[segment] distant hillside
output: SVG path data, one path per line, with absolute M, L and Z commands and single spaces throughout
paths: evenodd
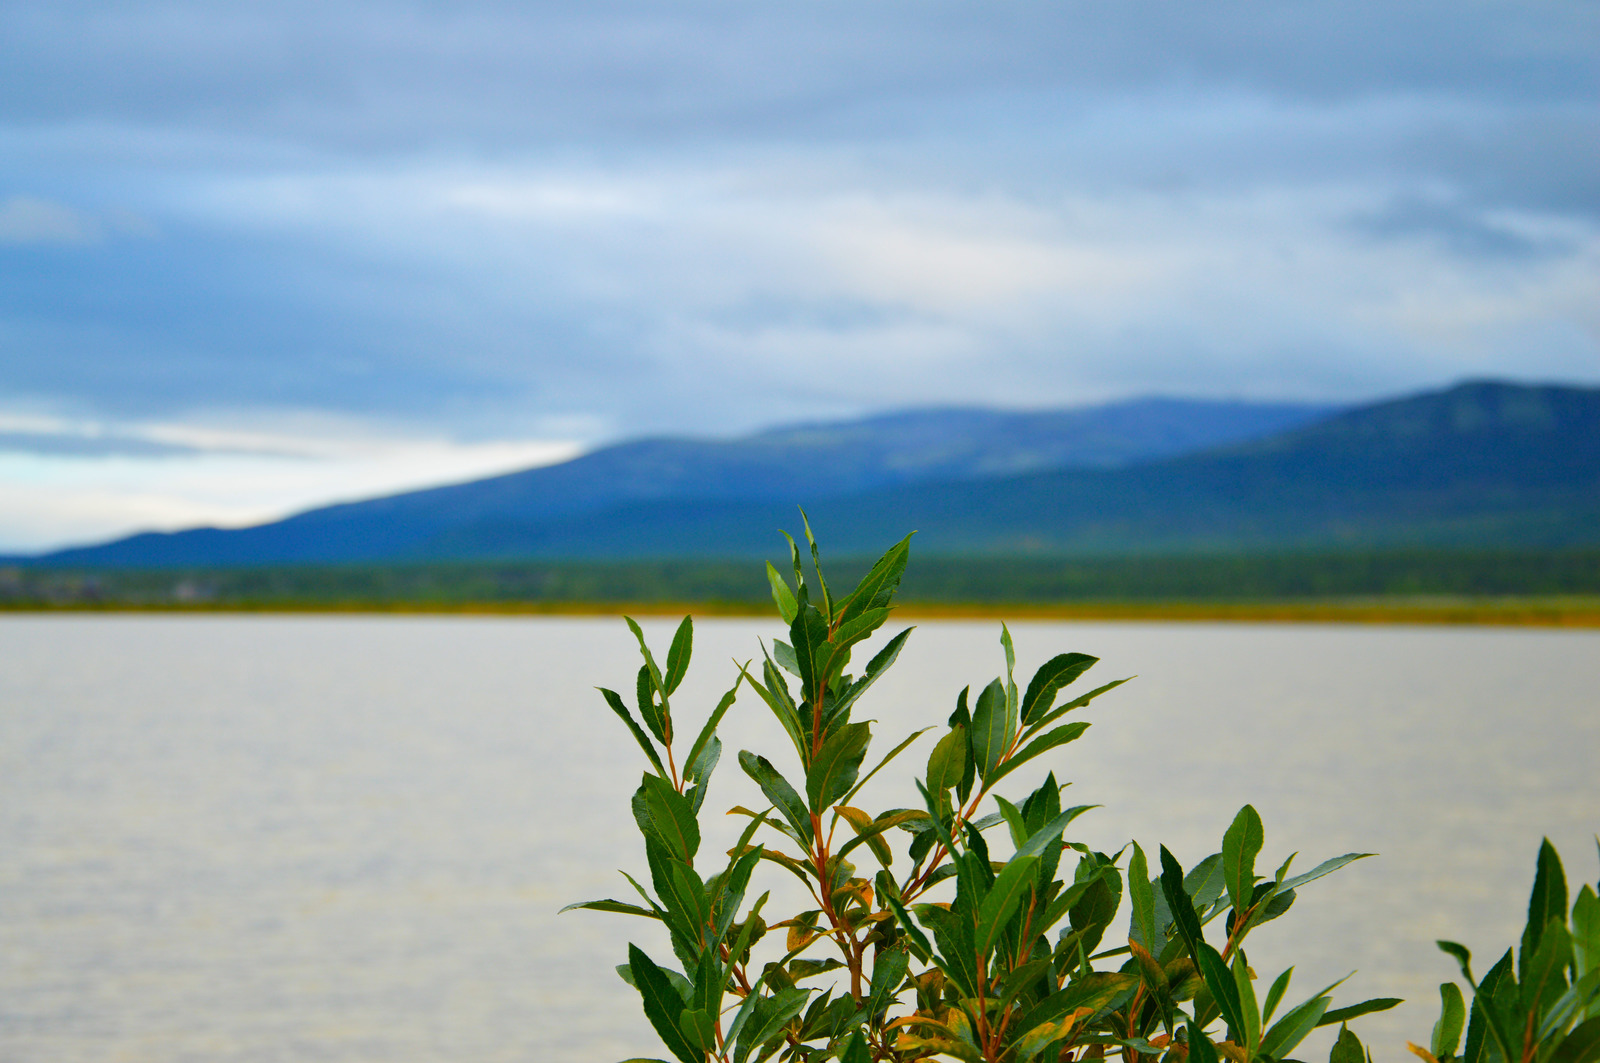
M 1125 468 L 1060 470 L 1010 477 L 902 485 L 849 495 L 805 499 L 820 534 L 835 555 L 872 551 L 916 527 L 920 553 L 976 556 L 1074 555 L 1433 546 L 1465 548 L 1582 546 L 1600 543 L 1600 389 L 1470 383 L 1443 391 L 1367 406 L 1262 440 Z M 500 518 L 462 523 L 429 544 L 436 557 L 640 557 L 773 555 L 776 529 L 798 524 L 792 504 L 700 499 L 626 504 L 586 516 L 526 524 Z
M 51 565 L 216 565 L 463 557 L 544 551 L 539 542 L 547 527 L 559 549 L 589 556 L 615 549 L 623 554 L 701 552 L 695 543 L 636 537 L 628 522 L 679 501 L 691 520 L 708 505 L 751 503 L 792 516 L 794 501 L 849 495 L 925 481 L 959 481 L 1057 469 L 1118 467 L 1263 437 L 1326 417 L 1336 409 L 1328 406 L 1147 399 L 1086 409 L 1021 413 L 962 408 L 910 411 L 856 421 L 789 426 L 734 440 L 651 439 L 610 446 L 565 463 L 458 485 L 321 508 L 274 523 L 238 530 L 206 529 L 138 535 L 104 545 L 61 551 L 35 561 Z M 607 548 L 588 543 L 585 529 L 592 519 L 608 526 Z M 725 542 L 728 528 L 708 542 Z

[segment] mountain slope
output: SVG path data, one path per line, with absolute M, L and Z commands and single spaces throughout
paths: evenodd
M 39 560 L 56 565 L 162 565 L 345 561 L 444 556 L 507 549 L 540 527 L 568 528 L 577 541 L 589 516 L 620 507 L 670 505 L 673 500 L 691 500 L 691 511 L 712 503 L 779 502 L 844 495 L 928 480 L 960 480 L 1059 468 L 1117 466 L 1264 436 L 1325 417 L 1333 407 L 1299 404 L 1264 404 L 1148 399 L 1088 409 L 1021 413 L 974 409 L 918 410 L 854 421 L 791 426 L 729 441 L 654 439 L 610 446 L 568 462 L 464 484 L 321 508 L 256 528 L 142 534 L 104 545 L 56 552 Z M 563 548 L 588 553 L 580 540 Z
M 1013 477 L 912 484 L 806 501 L 816 527 L 834 553 L 871 552 L 916 527 L 923 553 L 983 555 L 1086 554 L 1423 545 L 1556 547 L 1600 543 L 1600 390 L 1475 383 L 1358 409 L 1263 440 L 1128 468 L 1059 470 Z M 798 523 L 792 504 L 704 499 L 626 504 L 582 517 L 527 524 L 501 519 L 462 523 L 428 545 L 431 556 L 541 556 L 550 557 L 771 555 L 778 542 L 774 529 Z

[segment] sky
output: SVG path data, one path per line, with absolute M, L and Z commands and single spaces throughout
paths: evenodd
M 509 471 L 640 434 L 730 435 L 777 423 L 924 405 L 1075 406 L 1149 394 L 1356 402 L 1483 377 L 1600 384 L 1600 4 L 1574 2 L 1236 2 L 722 2 L 446 3 L 0 0 L 0 553 L 99 540 L 141 529 L 254 523 L 316 504 Z

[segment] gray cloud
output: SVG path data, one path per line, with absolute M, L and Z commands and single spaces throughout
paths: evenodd
M 927 114 L 979 93 L 1052 91 L 1119 93 L 1151 87 L 1214 88 L 1326 102 L 1382 95 L 1431 95 L 1524 101 L 1587 99 L 1600 17 L 1590 4 L 1363 3 L 1340 5 L 1222 3 L 1190 8 L 1156 2 L 967 5 L 955 2 L 751 6 L 728 1 L 692 3 L 300 3 L 271 5 L 219 2 L 6 4 L 0 11 L 8 53 L 0 79 L 13 119 L 34 124 L 85 119 L 279 134 L 288 142 L 323 141 L 337 149 L 548 136 L 587 145 L 610 134 L 628 141 L 700 130 L 766 137 L 797 131 L 858 130 L 867 112 Z
M 122 436 L 94 436 L 78 434 L 0 431 L 0 452 L 53 457 L 108 457 L 113 456 L 147 458 L 191 457 L 209 452 L 195 447 Z
M 62 204 L 27 196 L 12 196 L 0 202 L 0 244 L 78 244 L 98 239 L 101 228 L 93 218 Z
M 754 6 L 729 2 L 672 4 L 0 3 L 0 395 L 134 418 L 252 410 L 328 411 L 489 438 L 560 422 L 599 432 L 742 429 L 775 420 L 921 402 L 1060 403 L 1150 391 L 1347 399 L 1489 373 L 1600 379 L 1600 111 L 1596 107 L 1600 9 L 1591 4 L 1101 4 L 832 3 Z
M 1379 210 L 1357 216 L 1352 221 L 1354 228 L 1380 241 L 1414 238 L 1435 242 L 1455 255 L 1467 258 L 1538 259 L 1571 255 L 1577 249 L 1571 240 L 1554 234 L 1520 231 L 1514 220 L 1492 217 L 1453 202 L 1409 196 L 1399 197 Z

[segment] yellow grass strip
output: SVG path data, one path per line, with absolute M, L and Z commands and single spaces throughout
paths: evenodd
M 1198 622 L 1231 622 L 1477 625 L 1589 629 L 1600 628 L 1600 598 L 1455 599 L 1444 598 L 1335 600 L 1275 602 L 1129 601 L 1038 603 L 962 603 L 904 602 L 895 613 L 905 619 L 970 619 Z M 680 616 L 688 612 L 701 616 L 771 616 L 772 606 L 760 602 L 428 601 L 273 601 L 253 602 L 147 603 L 0 603 L 0 613 L 159 613 L 166 614 L 257 613 L 584 616 Z

